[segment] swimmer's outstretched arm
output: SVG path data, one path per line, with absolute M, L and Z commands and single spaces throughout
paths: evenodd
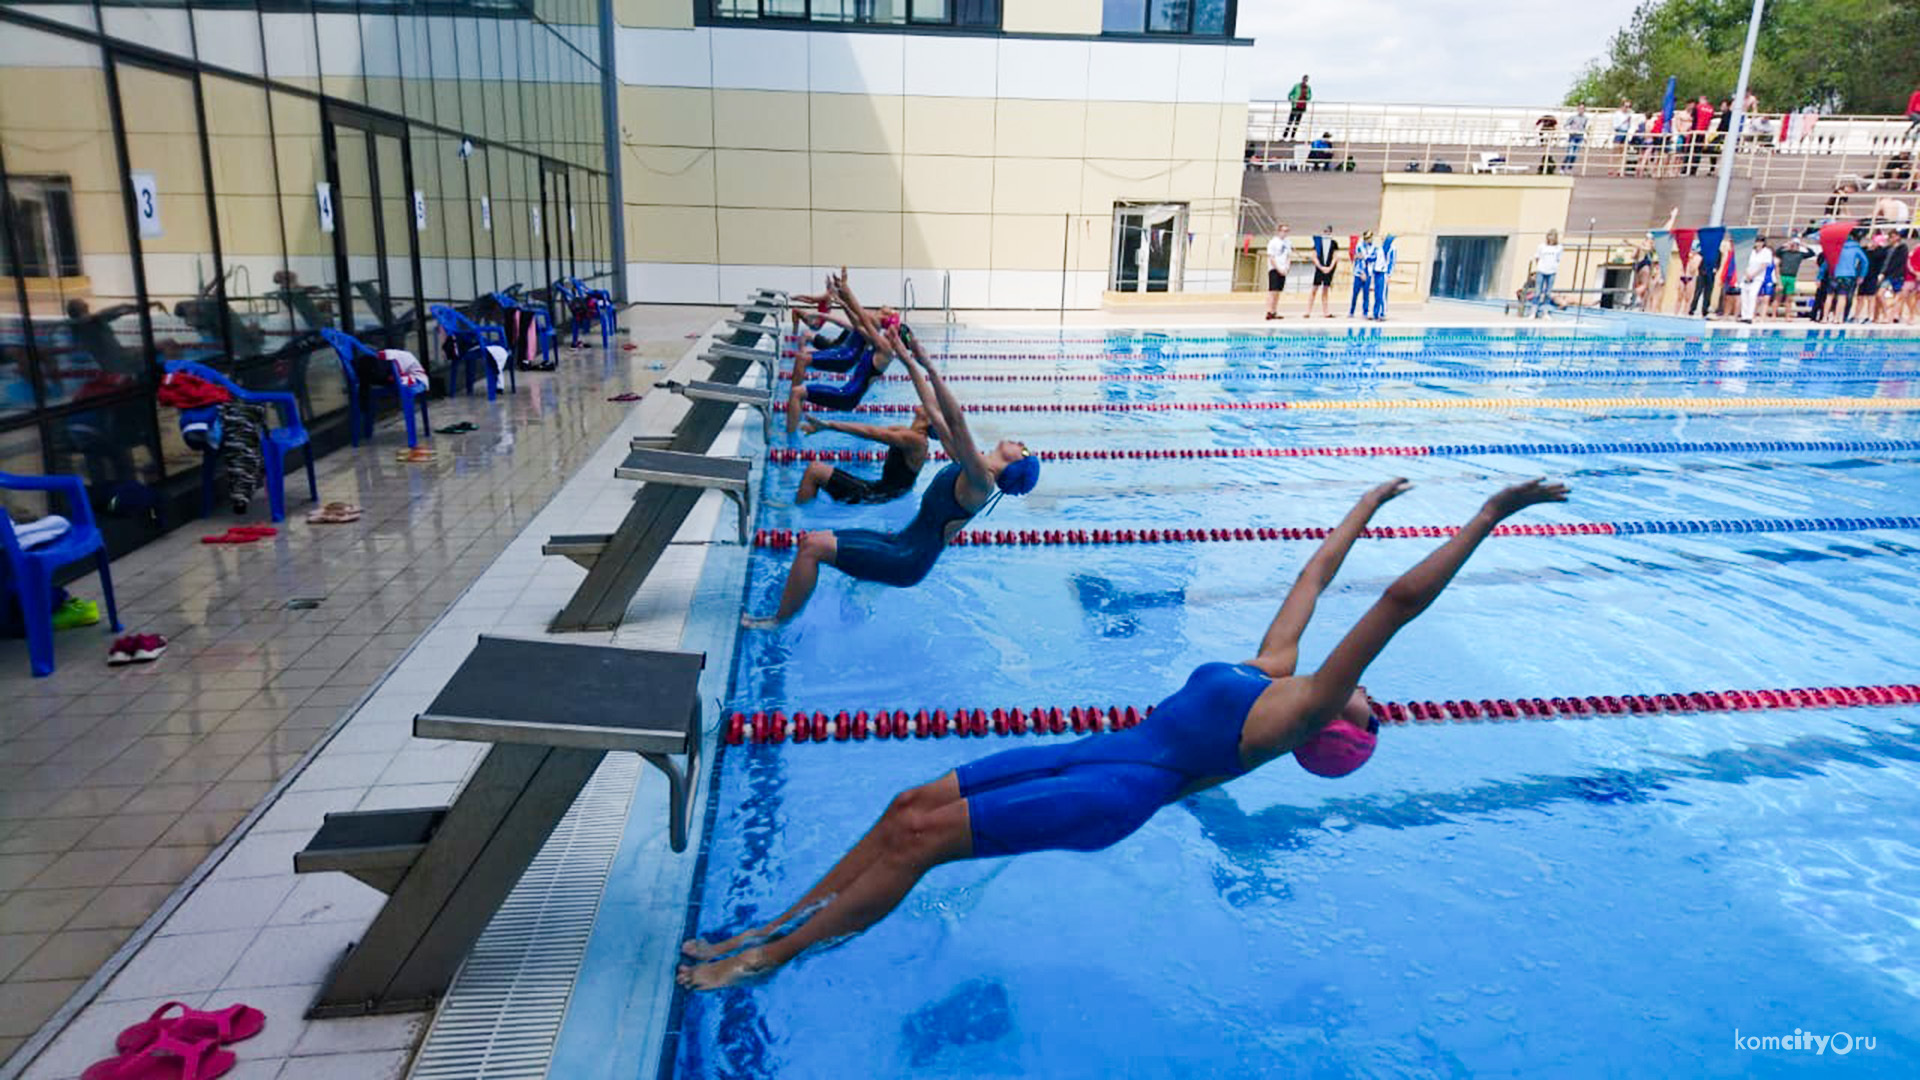
M 859 302 L 852 292 L 845 278 L 833 279 L 833 286 L 836 298 L 852 321 L 852 328 L 858 331 L 875 352 L 874 363 L 875 371 L 884 371 L 898 351 L 878 322 Z
M 1310 687 L 1301 720 L 1307 725 L 1300 737 L 1308 737 L 1326 724 L 1347 703 L 1366 668 L 1401 627 L 1405 626 L 1430 606 L 1494 526 L 1524 508 L 1543 502 L 1564 502 L 1568 497 L 1568 487 L 1538 479 L 1511 486 L 1494 495 L 1451 539 L 1394 582 L 1332 652 L 1320 669 L 1306 679 Z
M 889 332 L 895 346 L 907 360 L 906 365 L 929 412 L 942 425 L 937 432 L 951 459 L 961 464 L 971 485 L 978 491 L 990 494 L 994 489 L 994 478 L 972 437 L 963 408 L 947 386 L 916 336 L 909 344 L 902 342 L 896 328 Z
M 1405 478 L 1395 478 L 1367 491 L 1332 531 L 1302 569 L 1262 640 L 1257 658 L 1249 663 L 1277 679 L 1293 675 L 1297 662 L 1299 641 L 1314 612 L 1318 597 L 1333 581 L 1352 546 L 1380 506 L 1410 489 L 1411 485 Z
M 824 429 L 847 434 L 903 449 L 910 449 L 914 442 L 911 428 L 903 426 L 883 426 L 860 423 L 808 418 L 802 422 L 808 434 Z

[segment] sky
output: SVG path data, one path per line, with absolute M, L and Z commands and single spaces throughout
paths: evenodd
M 1560 103 L 1580 69 L 1602 54 L 1613 33 L 1625 26 L 1638 0 L 1239 0 L 1237 36 L 1256 39 L 1252 96 L 1256 99 L 1282 99 L 1303 72 L 1309 74 L 1316 100 L 1399 103 L 1541 105 Z

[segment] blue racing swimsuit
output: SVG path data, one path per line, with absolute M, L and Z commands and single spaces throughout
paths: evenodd
M 906 588 L 918 583 L 930 571 L 947 542 L 948 527 L 969 520 L 974 515 L 957 501 L 957 483 L 963 471 L 957 461 L 942 468 L 924 493 L 916 516 L 901 532 L 888 534 L 865 529 L 835 530 L 836 550 L 834 565 L 853 578 Z
M 831 409 L 849 412 L 858 405 L 878 372 L 874 362 L 874 349 L 863 342 L 857 342 L 857 351 L 849 362 L 837 357 L 827 357 L 827 362 L 822 363 L 822 353 L 813 358 L 812 365 L 828 371 L 835 370 L 839 363 L 846 362 L 847 379 L 837 384 L 808 382 L 804 389 L 805 401 Z
M 1239 749 L 1242 728 L 1252 705 L 1273 679 L 1248 665 L 1213 662 L 1198 667 L 1179 691 L 1162 701 L 1138 727 L 1088 736 L 1070 743 L 1013 749 L 962 766 L 954 771 L 969 808 L 974 856 L 996 857 L 1042 850 L 1097 851 L 1125 838 L 1196 782 L 1244 774 Z

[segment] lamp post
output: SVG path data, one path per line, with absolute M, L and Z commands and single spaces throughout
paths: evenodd
M 1728 137 L 1722 148 L 1715 195 L 1709 222 L 1710 227 L 1724 224 L 1724 211 L 1729 189 L 1735 152 L 1745 121 L 1745 99 L 1765 0 L 1754 0 L 1735 91 L 1731 104 L 1732 108 Z

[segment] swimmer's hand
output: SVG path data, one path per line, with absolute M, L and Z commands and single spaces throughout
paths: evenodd
M 1371 490 L 1364 496 L 1364 500 L 1376 507 L 1387 502 L 1411 489 L 1411 483 L 1405 478 L 1396 478 L 1379 485 Z
M 809 435 L 814 434 L 823 429 L 823 425 L 819 422 L 809 416 L 801 421 L 801 425 L 805 433 Z
M 1502 520 L 1525 508 L 1539 503 L 1568 501 L 1569 489 L 1565 484 L 1548 483 L 1545 477 L 1540 477 L 1507 487 L 1490 498 L 1485 505 L 1485 511 L 1496 520 Z

